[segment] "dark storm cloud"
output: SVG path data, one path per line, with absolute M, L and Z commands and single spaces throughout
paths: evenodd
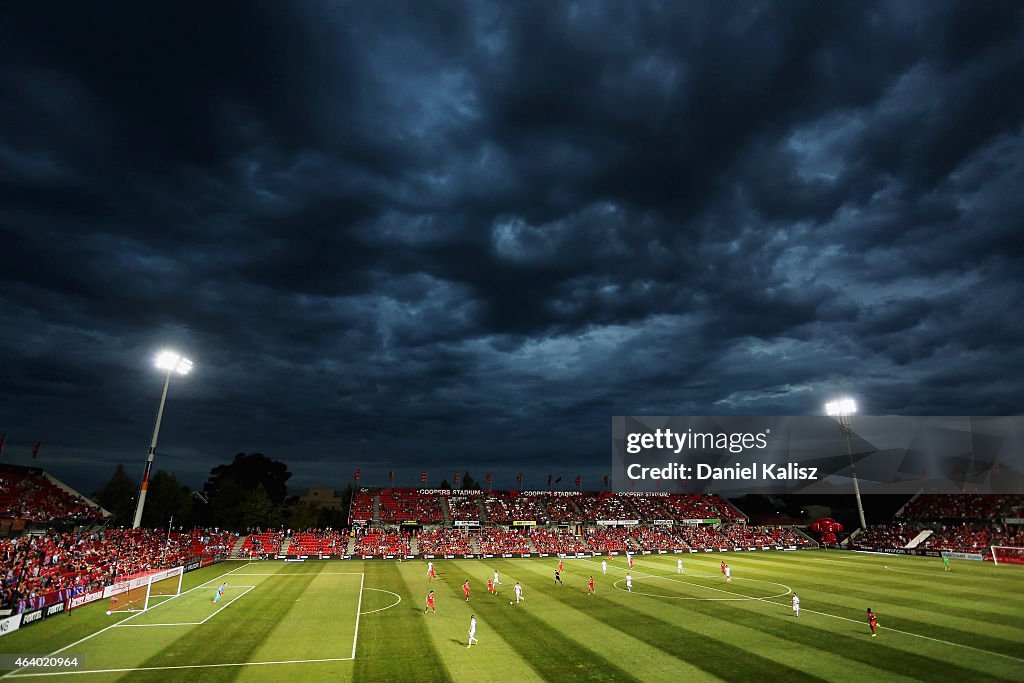
M 148 359 L 159 345 L 177 345 L 197 358 L 196 374 L 173 383 L 159 462 L 197 484 L 212 465 L 244 449 L 291 462 L 298 483 L 344 482 L 357 465 L 371 483 L 393 466 L 410 484 L 424 468 L 441 477 L 460 467 L 508 486 L 522 468 L 533 487 L 552 469 L 596 483 L 606 468 L 609 417 L 615 414 L 808 414 L 836 391 L 851 391 L 874 413 L 1018 413 L 1021 392 L 1009 379 L 1022 365 L 1020 216 L 1024 215 L 1024 42 L 1021 7 L 1014 3 L 538 3 L 222 3 L 8 8 L 0 25 L 0 162 L 2 429 L 12 435 L 7 455 L 24 460 L 34 440 L 46 441 L 49 466 L 91 487 L 117 460 L 140 464 L 160 386 Z

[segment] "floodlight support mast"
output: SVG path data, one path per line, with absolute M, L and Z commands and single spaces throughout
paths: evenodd
M 147 492 L 153 463 L 155 457 L 156 447 L 171 376 L 175 372 L 182 375 L 188 374 L 191 370 L 193 365 L 192 361 L 177 354 L 172 351 L 164 351 L 157 355 L 156 364 L 158 368 L 166 370 L 165 380 L 157 412 L 145 469 L 143 475 L 132 528 L 135 529 L 140 527 Z
M 826 414 L 837 417 L 840 434 L 844 438 L 846 445 L 851 467 L 851 471 L 860 525 L 866 531 L 867 527 L 854 460 L 852 456 L 851 438 L 853 433 L 850 415 L 856 411 L 856 402 L 852 399 L 840 399 L 826 404 Z

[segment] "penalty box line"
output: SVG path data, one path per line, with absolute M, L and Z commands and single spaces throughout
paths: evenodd
M 114 624 L 103 628 L 68 645 L 46 655 L 51 657 L 67 650 L 98 635 L 116 627 L 146 612 L 138 612 Z M 176 598 L 208 585 L 247 566 L 248 563 L 228 571 L 192 588 L 187 590 L 172 598 L 162 602 L 150 609 L 156 609 L 166 604 L 170 604 Z M 18 674 L 18 672 L 26 669 L 24 667 L 4 674 L 1 678 L 9 678 L 40 675 L 41 674 Z M 78 673 L 87 673 L 85 672 L 75 672 Z
M 158 623 L 148 624 L 139 624 L 135 623 L 129 624 L 120 623 L 113 625 L 117 628 L 180 626 L 187 626 L 202 625 L 220 613 L 234 602 L 242 597 L 257 586 L 246 586 L 238 585 L 233 588 L 244 588 L 246 589 L 220 607 L 201 621 L 195 622 Z
M 961 643 L 954 642 L 893 628 L 886 628 L 886 630 L 904 635 L 923 639 L 947 645 L 955 646 L 985 654 L 1002 657 L 1024 663 L 1024 659 L 1006 654 L 983 649 Z M 860 620 L 808 609 L 801 607 L 800 611 L 856 623 L 864 623 Z M 753 600 L 761 601 L 776 606 L 789 606 L 784 603 L 777 603 L 770 599 L 757 597 L 745 596 Z M 636 574 L 653 578 L 665 579 L 679 581 L 669 576 L 659 576 L 654 574 L 637 572 Z M 740 595 L 729 591 L 707 587 L 712 590 Z

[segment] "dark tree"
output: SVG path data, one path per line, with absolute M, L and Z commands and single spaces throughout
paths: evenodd
M 285 464 L 271 459 L 260 453 L 249 454 L 239 453 L 230 464 L 217 466 L 211 470 L 211 476 L 203 487 L 211 499 L 218 497 L 226 481 L 233 481 L 245 492 L 255 491 L 258 486 L 262 486 L 265 494 L 274 506 L 282 505 L 288 492 L 286 484 L 292 475 Z
M 99 505 L 113 514 L 117 523 L 121 525 L 129 525 L 133 522 L 137 484 L 129 478 L 123 466 L 119 463 L 115 469 L 110 480 L 94 495 L 94 499 Z
M 482 488 L 476 480 L 472 478 L 468 471 L 465 471 L 462 477 L 462 489 L 478 489 Z
M 172 516 L 176 526 L 190 526 L 192 522 L 192 503 L 191 490 L 180 483 L 174 474 L 160 470 L 151 478 L 142 520 L 142 525 L 147 528 L 160 527 L 166 527 Z

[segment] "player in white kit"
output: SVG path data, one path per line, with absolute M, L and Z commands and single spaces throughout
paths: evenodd
M 516 598 L 516 605 L 521 601 L 525 602 L 525 598 L 522 595 L 522 588 L 518 581 L 514 587 Z
M 607 575 L 607 562 L 606 560 L 602 560 L 602 568 L 603 574 Z
M 631 592 L 632 588 L 632 578 L 631 576 L 628 572 L 626 575 L 626 581 L 627 591 Z
M 682 559 L 677 559 L 677 573 L 679 574 L 683 574 L 684 572 Z
M 792 600 L 792 608 L 794 613 L 796 617 L 799 617 L 800 611 L 800 600 L 798 596 L 794 593 Z
M 478 643 L 479 641 L 475 636 L 477 623 L 474 615 L 472 615 L 470 624 L 469 633 L 469 638 L 467 648 L 471 646 L 474 641 Z

